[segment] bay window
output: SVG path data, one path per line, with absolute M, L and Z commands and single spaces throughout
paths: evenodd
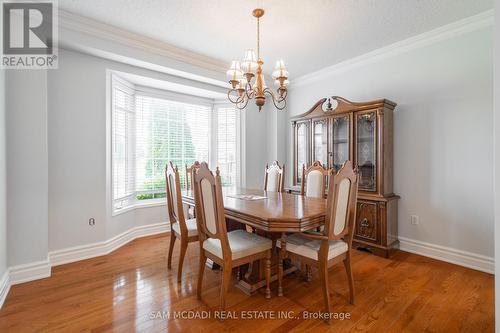
M 230 105 L 209 99 L 138 87 L 131 84 L 113 74 L 111 88 L 111 138 L 112 152 L 111 156 L 112 176 L 113 213 L 118 213 L 129 208 L 165 200 L 165 167 L 170 161 L 179 168 L 181 187 L 185 187 L 185 165 L 189 166 L 196 161 L 207 161 L 213 170 L 218 165 L 224 186 L 240 186 L 240 112 Z

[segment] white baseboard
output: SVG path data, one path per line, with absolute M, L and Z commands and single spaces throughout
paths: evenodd
M 0 310 L 3 305 L 11 286 L 13 285 L 31 281 L 49 277 L 51 276 L 51 267 L 48 259 L 41 261 L 19 265 L 8 268 L 0 280 Z
M 51 277 L 51 267 L 63 264 L 91 258 L 108 254 L 131 241 L 138 238 L 162 233 L 170 231 L 170 223 L 158 223 L 143 226 L 135 227 L 106 241 L 50 252 L 47 260 L 20 265 L 8 268 L 0 280 L 0 308 L 2 307 L 11 285 L 18 284 L 44 278 Z
M 399 237 L 400 247 L 399 245 L 400 250 L 436 259 L 473 269 L 489 273 L 494 274 L 494 258 L 452 248 L 415 240 L 402 237 Z
M 11 285 L 13 285 L 31 281 L 39 279 L 46 278 L 51 276 L 51 266 L 49 260 L 45 260 L 36 262 L 9 267 L 9 277 Z
M 68 263 L 74 262 L 91 258 L 108 254 L 135 239 L 143 237 L 168 232 L 170 231 L 170 224 L 165 222 L 161 223 L 135 227 L 106 241 L 80 246 L 54 251 L 49 252 L 49 259 L 52 266 L 56 266 Z
M 2 277 L 1 276 L 0 283 L 0 309 L 1 309 L 5 300 L 10 289 L 10 282 L 9 275 L 9 271 L 8 268 Z

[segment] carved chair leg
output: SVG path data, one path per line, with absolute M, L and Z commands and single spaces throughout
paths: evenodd
M 200 249 L 199 266 L 198 274 L 197 293 L 197 297 L 200 301 L 201 300 L 202 288 L 203 275 L 204 273 L 206 262 L 206 258 L 203 249 Z
M 271 250 L 268 250 L 266 255 L 265 264 L 265 269 L 266 289 L 266 293 L 265 297 L 267 298 L 271 298 L 270 284 L 271 278 Z
M 171 231 L 170 243 L 169 247 L 168 260 L 168 266 L 167 264 L 168 269 L 171 269 L 171 265 L 172 259 L 173 250 L 176 238 L 175 235 L 174 231 Z
M 307 265 L 305 265 L 306 269 L 306 278 L 305 278 L 307 282 L 310 282 L 312 279 L 312 273 L 310 265 L 305 264 Z
M 259 280 L 263 280 L 265 276 L 265 262 L 264 260 L 260 260 L 259 263 Z
M 254 263 L 255 262 L 251 262 L 248 264 L 248 268 L 247 271 L 244 276 L 245 279 L 248 280 L 252 274 L 253 273 Z M 246 225 L 246 231 L 250 233 L 255 233 L 255 229 L 253 227 Z
M 220 309 L 221 311 L 225 311 L 226 307 L 226 295 L 229 288 L 231 281 L 232 266 L 226 264 L 223 268 L 222 275 L 222 281 L 220 297 Z
M 325 310 L 326 314 L 331 312 L 329 292 L 328 279 L 328 267 L 327 262 L 319 262 L 319 272 L 321 280 L 323 292 L 324 302 L 325 306 Z M 331 319 L 329 319 L 325 321 L 329 324 L 331 323 Z
M 283 255 L 283 251 L 284 250 L 280 249 L 278 251 L 278 296 L 283 296 L 282 282 L 283 276 L 283 259 L 284 261 Z
M 349 286 L 349 299 L 350 303 L 354 305 L 355 301 L 354 290 L 354 284 L 352 271 L 351 266 L 351 258 L 349 253 L 346 258 L 343 262 L 346 270 L 347 278 Z
M 179 259 L 178 267 L 177 282 L 180 283 L 182 279 L 182 275 L 183 263 L 187 249 L 188 245 L 188 243 L 186 240 L 185 242 L 181 240 L 180 256 Z

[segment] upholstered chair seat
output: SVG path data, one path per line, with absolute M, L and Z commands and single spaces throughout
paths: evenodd
M 186 225 L 188 233 L 188 237 L 195 236 L 199 235 L 198 234 L 196 218 L 191 218 L 193 219 L 186 220 Z M 172 230 L 173 230 L 178 234 L 180 235 L 181 233 L 180 226 L 178 222 L 172 224 Z
M 253 255 L 263 251 L 270 250 L 272 247 L 272 242 L 271 240 L 252 233 L 249 233 L 244 230 L 236 230 L 227 233 L 228 240 L 232 256 L 231 260 L 235 260 L 244 257 Z M 209 238 L 203 242 L 203 249 L 222 259 L 223 258 L 222 251 L 222 246 L 219 239 Z
M 286 239 L 286 248 L 287 252 L 293 253 L 316 260 L 318 260 L 318 255 L 320 248 L 321 244 L 321 240 L 312 240 L 307 238 L 300 235 L 292 235 Z M 329 241 L 328 260 L 332 259 L 348 251 L 348 245 L 344 240 L 338 239 L 340 240 L 333 240 Z M 281 249 L 281 243 L 279 239 L 277 242 L 277 247 Z

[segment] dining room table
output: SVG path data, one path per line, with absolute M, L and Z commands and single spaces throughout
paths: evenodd
M 327 200 L 323 198 L 315 198 L 284 192 L 275 192 L 252 189 L 232 187 L 222 187 L 225 215 L 229 231 L 235 228 L 248 226 L 246 229 L 273 240 L 273 268 L 272 281 L 277 279 L 277 267 L 276 240 L 281 239 L 285 242 L 285 235 L 289 233 L 303 232 L 317 228 L 324 224 Z M 249 295 L 254 294 L 257 290 L 265 285 L 262 266 L 258 264 L 243 267 L 237 271 L 237 282 L 236 287 Z M 182 202 L 190 206 L 195 206 L 194 194 L 193 190 L 183 190 L 182 195 Z M 288 263 L 283 271 L 285 275 L 295 271 L 296 267 Z

